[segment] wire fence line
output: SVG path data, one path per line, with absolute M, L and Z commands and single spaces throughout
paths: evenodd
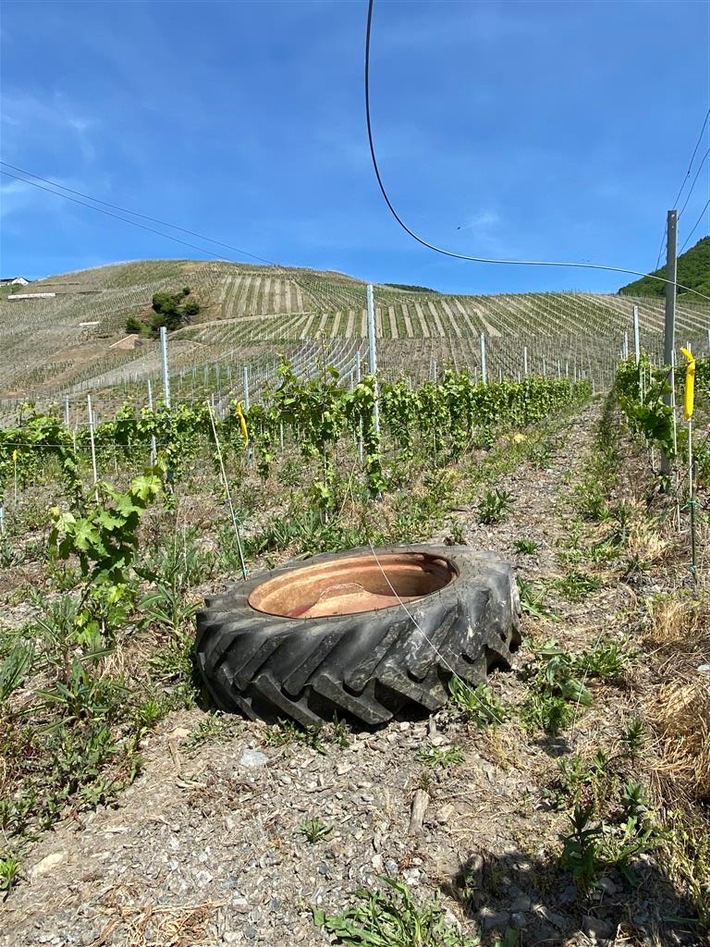
M 182 277 L 210 302 L 202 321 L 170 333 L 170 387 L 176 398 L 189 403 L 209 399 L 219 416 L 233 399 L 259 399 L 265 389 L 276 384 L 279 359 L 286 356 L 299 377 L 311 378 L 329 364 L 339 371 L 344 384 L 350 384 L 368 367 L 366 285 L 346 276 L 303 271 L 296 282 L 281 271 L 215 262 L 199 266 L 179 261 L 146 261 L 113 266 L 108 274 L 73 274 L 45 281 L 50 287 L 72 290 L 21 311 L 29 315 L 21 322 L 0 319 L 0 341 L 13 356 L 0 371 L 0 384 L 10 396 L 0 400 L 0 424 L 13 419 L 23 403 L 33 401 L 41 410 L 54 405 L 73 415 L 85 416 L 87 395 L 91 393 L 98 416 L 107 416 L 123 403 L 146 404 L 149 383 L 158 399 L 162 390 L 160 350 L 156 341 L 116 335 L 135 306 L 144 306 L 151 292 L 174 287 Z M 374 300 L 380 376 L 388 382 L 404 378 L 416 385 L 450 368 L 482 377 L 481 334 L 485 337 L 488 380 L 514 380 L 527 374 L 588 379 L 597 391 L 611 385 L 619 358 L 628 352 L 634 304 L 638 310 L 642 347 L 655 361 L 662 356 L 663 300 L 577 293 L 504 294 L 489 296 L 442 294 L 396 286 L 378 286 Z M 700 355 L 708 350 L 710 307 L 680 301 L 678 307 L 678 337 Z M 68 341 L 102 347 L 104 354 L 83 364 L 67 350 Z M 34 334 L 42 330 L 61 354 L 38 359 Z M 1 314 L 25 303 L 1 303 Z M 23 371 L 23 358 L 36 360 Z M 75 282 L 87 295 L 76 295 Z M 91 314 L 100 318 L 80 322 Z

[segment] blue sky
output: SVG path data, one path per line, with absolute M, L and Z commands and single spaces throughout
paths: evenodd
M 575 289 L 614 291 L 632 277 L 582 270 L 495 266 L 450 260 L 416 245 L 390 217 L 377 188 L 367 148 L 363 100 L 364 0 L 325 2 L 43 2 L 4 0 L 1 10 L 1 160 L 87 194 L 204 234 L 279 263 L 338 270 L 378 282 L 418 283 L 445 291 L 477 293 Z M 422 2 L 378 0 L 375 7 L 372 54 L 373 123 L 381 169 L 392 200 L 410 227 L 434 243 L 475 256 L 596 262 L 646 271 L 657 263 L 666 214 L 683 180 L 710 101 L 710 4 L 705 0 L 662 2 Z M 1 274 L 35 277 L 127 259 L 210 257 L 1 175 Z M 680 246 L 710 196 L 710 160 L 708 156 L 679 224 Z M 690 178 L 710 143 L 709 121 Z M 710 229 L 707 211 L 690 244 Z M 219 247 L 183 237 L 221 254 Z

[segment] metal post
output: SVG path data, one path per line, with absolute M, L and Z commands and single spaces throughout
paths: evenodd
M 151 434 L 151 443 L 150 460 L 151 466 L 155 466 L 157 459 L 157 444 L 155 434 Z M 149 378 L 147 382 L 148 394 L 148 405 L 151 410 L 153 410 L 153 404 L 152 383 Z
M 375 435 L 379 437 L 380 431 L 377 374 L 376 336 L 375 327 L 375 318 L 374 297 L 372 284 L 367 284 L 367 305 L 368 327 L 369 353 L 369 362 L 370 374 L 373 375 L 375 384 L 373 412 L 373 424 Z
M 93 413 L 91 395 L 87 394 L 87 402 L 90 437 L 90 444 L 92 464 L 93 480 L 95 488 L 95 498 L 98 503 L 98 490 L 96 486 L 98 482 L 98 478 L 95 447 L 94 430 L 94 417 Z
M 160 326 L 160 341 L 162 361 L 163 380 L 164 402 L 167 407 L 171 407 L 169 370 L 168 361 L 167 330 L 165 326 Z
M 67 428 L 70 426 L 69 401 L 68 395 L 65 396 L 64 415 L 64 423 Z
M 625 331 L 624 336 L 624 341 L 623 354 L 624 360 L 628 360 L 629 356 L 629 336 L 628 331 Z
M 528 350 L 527 346 L 524 346 L 523 353 L 523 367 L 524 375 L 527 376 L 528 374 Z
M 634 305 L 633 308 L 633 328 L 634 342 L 635 362 L 637 366 L 640 361 L 640 332 L 639 321 L 638 306 Z
M 667 211 L 667 251 L 665 301 L 664 352 L 664 365 L 670 369 L 670 391 L 663 396 L 666 404 L 674 406 L 674 396 L 675 378 L 674 367 L 676 296 L 677 266 L 677 209 Z M 671 460 L 664 452 L 661 463 L 661 471 L 665 476 L 671 473 Z
M 487 376 L 486 353 L 486 342 L 484 333 L 480 333 L 481 370 L 481 380 L 483 385 L 487 384 Z
M 250 408 L 249 377 L 248 366 L 244 366 L 243 371 L 243 380 L 244 402 L 244 409 L 248 412 Z

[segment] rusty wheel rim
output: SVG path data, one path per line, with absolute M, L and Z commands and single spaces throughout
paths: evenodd
M 293 618 L 321 618 L 379 610 L 418 600 L 447 586 L 458 574 L 455 565 L 445 558 L 425 553 L 404 552 L 346 557 L 289 570 L 259 585 L 248 597 L 249 605 L 257 611 L 272 615 Z

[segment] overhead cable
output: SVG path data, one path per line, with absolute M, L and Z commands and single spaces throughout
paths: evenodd
M 50 185 L 55 188 L 88 200 L 92 202 L 150 222 L 155 223 L 217 245 L 243 256 L 249 257 L 267 265 L 277 265 L 248 251 L 235 247 L 194 231 L 184 228 L 163 220 L 130 210 L 124 207 L 102 200 L 65 186 L 27 170 L 13 165 L 4 161 L 0 161 L 0 165 L 11 169 L 32 178 Z M 204 249 L 205 254 L 210 252 Z M 25 183 L 33 183 L 29 181 Z
M 677 208 L 682 193 L 692 170 L 693 163 L 699 147 L 701 143 L 706 126 L 710 117 L 710 108 L 705 115 L 700 132 L 691 156 L 687 170 L 684 176 L 677 194 L 671 205 L 672 208 Z M 664 223 L 664 230 L 654 272 L 660 268 L 661 257 L 666 246 L 666 237 L 667 235 L 666 226 Z
M 693 227 L 689 233 L 679 253 L 682 254 L 689 242 L 693 234 L 702 221 L 703 217 L 710 206 L 710 199 L 708 199 L 698 218 Z
M 654 271 L 658 270 L 660 267 L 661 260 L 663 253 L 667 246 L 667 225 L 664 225 L 664 229 L 656 264 Z
M 678 214 L 678 220 L 681 217 L 689 202 L 701 171 L 705 162 L 710 154 L 710 148 L 709 146 L 704 155 L 698 168 L 682 208 L 681 209 Z
M 186 241 L 103 208 L 109 207 L 128 215 L 152 222 L 215 244 L 238 254 L 247 256 L 267 266 L 273 267 L 278 270 L 289 280 L 297 285 L 307 296 L 311 296 L 315 302 L 320 302 L 324 312 L 332 309 L 332 303 L 311 286 L 304 286 L 293 273 L 282 265 L 204 235 L 170 223 L 96 198 L 64 186 L 34 173 L 0 160 L 0 174 L 29 185 L 123 222 L 195 250 L 219 261 L 236 262 L 201 246 Z M 21 177 L 6 170 L 8 166 L 28 177 Z M 51 187 L 36 182 L 43 181 Z M 87 200 L 78 200 L 79 196 Z M 79 195 L 73 198 L 70 194 Z
M 366 29 L 364 78 L 365 106 L 367 133 L 372 164 L 380 191 L 389 210 L 401 228 L 415 241 L 426 248 L 451 258 L 477 263 L 501 265 L 573 268 L 589 269 L 627 274 L 639 277 L 645 277 L 665 283 L 672 283 L 678 288 L 710 301 L 710 297 L 691 288 L 655 275 L 616 266 L 586 262 L 504 259 L 468 255 L 435 245 L 415 233 L 405 222 L 395 208 L 384 185 L 377 158 L 372 128 L 370 94 L 370 75 L 371 41 L 374 0 L 368 0 L 368 8 Z
M 703 137 L 704 132 L 710 117 L 710 107 L 705 116 L 698 139 L 691 156 L 687 171 L 684 177 L 677 195 L 671 206 L 673 207 L 677 207 L 681 194 L 690 175 L 695 157 Z
M 30 185 L 41 190 L 54 194 L 64 199 L 88 208 L 146 231 L 163 237 L 220 260 L 225 258 L 204 248 L 136 222 L 120 215 L 60 192 L 31 180 L 18 176 L 0 168 L 0 173 L 6 176 Z

